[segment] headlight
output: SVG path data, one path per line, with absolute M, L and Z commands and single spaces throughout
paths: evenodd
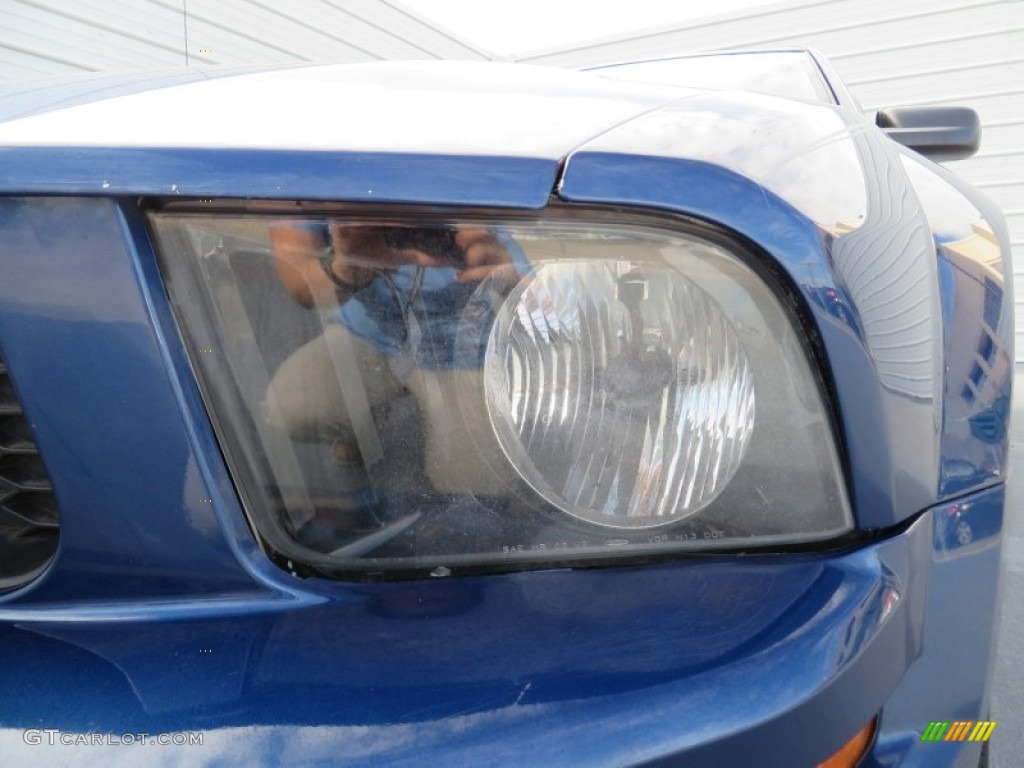
M 852 525 L 831 425 L 807 347 L 782 302 L 785 292 L 752 267 L 755 259 L 708 230 L 650 225 L 650 218 L 550 214 L 533 219 L 443 221 L 406 215 L 368 216 L 344 209 L 316 216 L 197 213 L 173 208 L 151 216 L 172 303 L 250 521 L 269 551 L 285 560 L 342 575 L 403 575 L 655 557 L 686 551 L 813 542 L 845 533 Z
M 755 423 L 755 395 L 750 365 L 737 333 L 713 298 L 671 267 L 623 261 L 559 262 L 540 266 L 514 289 L 496 315 L 484 361 L 484 388 L 491 424 L 510 462 L 537 493 L 558 508 L 585 521 L 611 527 L 640 528 L 664 525 L 688 518 L 712 501 L 734 476 L 745 453 Z

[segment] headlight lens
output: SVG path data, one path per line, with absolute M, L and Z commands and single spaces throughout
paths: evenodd
M 712 501 L 736 473 L 754 427 L 755 397 L 752 372 L 739 337 L 715 301 L 681 274 L 663 265 L 642 265 L 627 260 L 544 264 L 513 290 L 496 315 L 484 362 L 485 395 L 493 429 L 509 460 L 536 492 L 555 506 L 587 522 L 613 527 L 644 528 L 669 524 L 690 516 Z
M 650 218 L 545 216 L 532 219 L 447 221 L 394 212 L 372 217 L 344 209 L 313 216 L 217 212 L 207 203 L 202 213 L 174 207 L 150 217 L 169 293 L 214 423 L 253 527 L 269 551 L 295 568 L 302 564 L 337 575 L 399 576 L 657 556 L 692 550 L 811 542 L 845 533 L 852 523 L 831 426 L 806 345 L 770 281 L 748 265 L 753 259 L 704 235 L 650 224 Z

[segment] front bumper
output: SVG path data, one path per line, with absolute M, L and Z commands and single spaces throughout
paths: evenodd
M 922 743 L 921 734 L 931 720 L 977 720 L 987 717 L 986 680 L 991 661 L 1003 502 L 1002 486 L 930 510 L 893 538 L 843 554 L 803 554 L 708 559 L 647 568 L 547 571 L 455 580 L 357 585 L 303 583 L 308 599 L 286 606 L 242 598 L 214 608 L 150 605 L 143 613 L 114 609 L 88 615 L 75 608 L 41 611 L 8 603 L 1 628 L 0 750 L 42 764 L 53 761 L 106 762 L 129 751 L 208 762 L 219 757 L 266 762 L 399 765 L 428 763 L 574 765 L 670 764 L 788 766 L 813 765 L 834 751 L 881 710 L 879 730 L 868 765 L 970 765 L 981 745 L 973 742 Z M 202 731 L 202 746 L 26 743 L 24 728 L 110 734 Z

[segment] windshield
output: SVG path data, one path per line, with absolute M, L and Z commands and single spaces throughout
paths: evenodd
M 829 88 L 812 59 L 803 52 L 765 52 L 728 54 L 704 55 L 613 65 L 590 69 L 606 77 L 658 84 L 720 90 L 738 89 L 809 102 L 836 103 Z

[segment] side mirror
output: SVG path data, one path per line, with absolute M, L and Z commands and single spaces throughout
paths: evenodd
M 966 158 L 977 152 L 980 142 L 981 130 L 979 117 L 973 109 L 965 107 L 892 107 L 879 110 L 876 116 L 876 124 L 892 139 L 936 161 L 946 161 Z

